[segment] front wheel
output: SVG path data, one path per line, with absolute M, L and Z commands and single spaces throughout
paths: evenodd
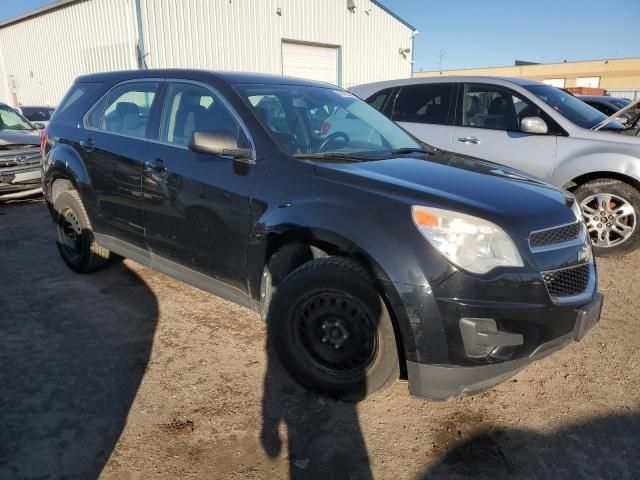
M 597 179 L 580 186 L 574 193 L 580 204 L 596 255 L 602 256 L 614 256 L 627 254 L 636 249 L 640 246 L 640 230 L 637 226 L 638 218 L 640 214 L 640 192 L 632 186 L 624 182 L 613 179 Z
M 310 390 L 343 400 L 356 401 L 391 384 L 399 375 L 399 363 L 393 325 L 385 305 L 365 270 L 358 264 L 348 259 L 334 257 L 314 260 L 306 263 L 287 276 L 279 286 L 270 306 L 267 320 L 270 339 L 283 365 L 295 380 Z

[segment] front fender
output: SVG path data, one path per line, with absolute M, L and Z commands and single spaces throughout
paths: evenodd
M 381 290 L 396 321 L 401 336 L 405 359 L 413 361 L 426 361 L 425 353 L 430 351 L 431 361 L 443 361 L 447 354 L 444 328 L 431 286 L 442 281 L 453 273 L 452 267 L 438 255 L 430 255 L 430 248 L 412 223 L 408 207 L 405 215 L 391 215 L 389 211 L 382 211 L 382 201 L 380 208 L 357 209 L 351 204 L 334 199 L 321 202 L 316 198 L 268 210 L 258 219 L 249 250 L 250 291 L 260 292 L 259 283 L 270 250 L 269 243 L 283 244 L 287 241 L 300 241 L 314 245 L 330 245 L 365 264 L 377 278 L 377 287 Z
M 557 167 L 552 176 L 551 182 L 555 185 L 562 187 L 566 187 L 579 177 L 599 172 L 603 174 L 610 173 L 628 177 L 640 182 L 640 158 L 624 153 L 615 153 L 604 151 L 575 156 L 568 160 L 561 162 Z

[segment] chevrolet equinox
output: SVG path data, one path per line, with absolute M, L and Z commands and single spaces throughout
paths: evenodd
M 536 360 L 582 336 L 599 320 L 602 301 L 597 289 L 596 269 L 587 230 L 572 194 L 515 170 L 486 161 L 436 149 L 420 142 L 372 107 L 346 91 L 331 85 L 279 76 L 187 70 L 145 70 L 80 76 L 66 95 L 48 127 L 43 152 L 43 189 L 57 227 L 57 246 L 64 261 L 76 272 L 89 273 L 107 265 L 114 258 L 125 257 L 259 312 L 266 322 L 270 342 L 287 371 L 306 388 L 341 399 L 361 398 L 404 376 L 412 393 L 440 400 L 489 388 Z M 346 118 L 340 130 L 324 135 L 316 120 L 336 115 Z

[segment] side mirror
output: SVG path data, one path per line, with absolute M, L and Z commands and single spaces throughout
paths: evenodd
M 253 162 L 251 149 L 239 148 L 235 137 L 229 133 L 224 131 L 194 131 L 188 143 L 188 148 L 192 151 L 207 154 L 231 157 L 235 159 L 241 159 L 250 160 L 252 164 Z
M 42 123 L 38 122 L 34 122 L 33 124 L 37 129 L 42 130 L 46 128 L 46 126 Z
M 614 118 L 615 121 L 623 125 L 624 125 L 628 122 L 629 118 L 625 116 L 619 116 Z
M 546 123 L 542 118 L 538 117 L 526 117 L 521 120 L 521 125 L 520 127 L 522 132 L 536 134 L 544 134 L 548 133 L 548 127 Z

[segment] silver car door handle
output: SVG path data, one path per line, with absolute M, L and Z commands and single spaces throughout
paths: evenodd
M 480 144 L 481 142 L 478 138 L 471 136 L 467 136 L 469 137 L 464 137 L 458 138 L 458 141 L 467 144 Z

